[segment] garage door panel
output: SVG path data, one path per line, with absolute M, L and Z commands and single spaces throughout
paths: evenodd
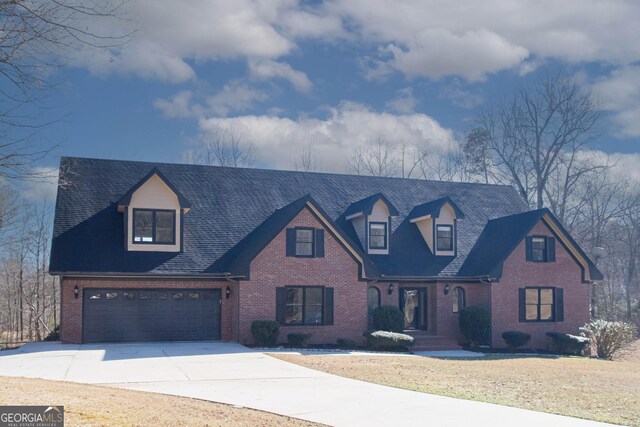
M 88 342 L 189 340 L 213 340 L 220 339 L 220 290 L 178 290 L 154 289 L 136 290 L 108 289 L 106 290 L 85 290 L 84 295 L 83 328 L 83 341 Z

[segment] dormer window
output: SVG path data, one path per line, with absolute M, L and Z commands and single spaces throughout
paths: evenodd
M 369 249 L 379 249 L 383 250 L 387 249 L 387 222 L 370 222 L 369 225 Z
M 161 244 L 174 245 L 176 240 L 175 225 L 176 225 L 175 214 L 175 210 L 142 209 L 133 208 L 133 243 L 138 244 Z
M 437 251 L 453 251 L 453 225 L 437 225 Z

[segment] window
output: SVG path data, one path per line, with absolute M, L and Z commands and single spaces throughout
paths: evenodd
M 387 249 L 387 223 L 381 222 L 370 222 L 369 225 L 369 249 Z
M 307 228 L 296 228 L 295 230 L 296 242 L 295 240 L 296 247 L 295 252 L 296 256 L 313 257 L 314 238 L 314 230 Z
M 525 288 L 525 296 L 526 312 L 525 319 L 528 321 L 554 321 L 554 288 Z
M 123 291 L 123 298 L 126 300 L 133 300 L 135 297 L 134 292 L 125 291 L 124 293 Z
M 133 209 L 133 243 L 162 244 L 175 244 L 175 211 L 170 210 Z
M 320 287 L 287 287 L 285 290 L 285 325 L 323 325 L 324 292 L 324 288 Z
M 465 293 L 464 289 L 460 287 L 456 287 L 453 291 L 453 303 L 452 310 L 455 314 L 459 312 L 466 306 Z
M 374 310 L 380 306 L 380 292 L 378 288 L 374 287 L 369 287 L 367 292 L 368 310 L 368 323 L 370 328 L 374 327 L 373 326 L 373 314 Z
M 192 300 L 196 300 L 200 299 L 200 293 L 198 292 L 189 292 L 188 295 L 188 299 Z
M 542 237 L 532 237 L 531 242 L 531 255 L 532 261 L 541 262 L 546 261 L 546 238 Z
M 184 299 L 184 294 L 181 292 L 174 292 L 173 294 L 172 292 L 171 299 L 174 300 L 180 300 Z
M 139 292 L 139 299 L 144 300 L 148 300 L 152 298 L 151 292 L 146 292 L 143 291 Z
M 93 291 L 89 293 L 89 300 L 99 300 L 101 299 L 101 295 L 100 292 Z
M 107 300 L 110 300 L 117 299 L 118 294 L 116 293 L 118 292 L 106 292 L 105 296 Z
M 157 293 L 156 294 L 156 298 L 160 300 L 167 300 L 168 296 L 167 292 L 159 292 Z
M 444 251 L 453 251 L 453 225 L 437 225 L 437 250 Z

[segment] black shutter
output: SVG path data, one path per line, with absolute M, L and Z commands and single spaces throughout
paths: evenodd
M 282 287 L 276 289 L 276 321 L 281 325 L 285 325 L 286 297 L 286 288 Z
M 525 288 L 520 288 L 519 291 L 519 321 L 521 322 L 525 322 L 526 320 L 526 292 Z
M 286 256 L 288 257 L 292 257 L 296 256 L 296 232 L 295 228 L 287 228 L 286 231 Z
M 324 325 L 334 325 L 334 288 L 324 288 Z
M 526 261 L 532 261 L 532 238 L 528 236 L 526 238 Z
M 563 290 L 562 288 L 556 288 L 554 293 L 555 295 L 555 321 L 558 322 L 564 322 Z
M 316 229 L 315 232 L 315 257 L 324 257 L 324 230 L 322 229 Z
M 556 260 L 555 247 L 555 238 L 553 237 L 547 237 L 546 241 L 547 255 L 547 261 L 550 262 L 555 262 Z

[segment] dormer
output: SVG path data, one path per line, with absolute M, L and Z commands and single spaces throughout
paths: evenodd
M 356 232 L 365 251 L 370 254 L 379 255 L 385 255 L 389 253 L 390 244 L 391 222 L 391 218 L 398 215 L 398 211 L 388 199 L 383 194 L 379 193 L 353 203 L 348 207 L 344 214 L 345 219 L 351 222 Z
M 118 212 L 124 213 L 124 222 L 125 246 L 128 251 L 169 252 L 180 252 L 182 248 L 182 217 L 190 208 L 190 203 L 156 167 L 126 193 L 118 202 Z
M 439 256 L 456 256 L 457 250 L 457 219 L 464 219 L 464 214 L 454 202 L 449 197 L 445 197 L 414 207 L 407 219 L 412 223 L 416 225 L 433 254 Z

